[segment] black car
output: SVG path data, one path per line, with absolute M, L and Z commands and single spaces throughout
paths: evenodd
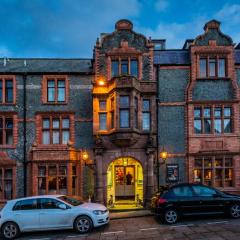
M 220 191 L 211 187 L 206 186 L 201 184 L 187 184 L 181 184 L 175 185 L 169 188 L 162 188 L 160 192 L 153 197 L 151 205 L 152 209 L 155 214 L 163 219 L 166 223 L 171 224 L 176 223 L 181 216 L 198 215 L 225 214 L 233 218 L 240 218 L 240 196 L 226 193 Z

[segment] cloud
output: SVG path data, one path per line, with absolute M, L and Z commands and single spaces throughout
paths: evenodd
M 156 11 L 161 12 L 166 10 L 169 5 L 168 1 L 166 0 L 160 0 L 156 1 L 154 6 L 156 10 Z

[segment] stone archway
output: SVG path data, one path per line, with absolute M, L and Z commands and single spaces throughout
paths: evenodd
M 121 157 L 114 160 L 108 165 L 107 174 L 107 203 L 109 208 L 116 209 L 127 209 L 140 208 L 142 207 L 143 199 L 144 188 L 143 181 L 144 174 L 143 173 L 143 168 L 140 162 L 135 159 L 131 157 Z

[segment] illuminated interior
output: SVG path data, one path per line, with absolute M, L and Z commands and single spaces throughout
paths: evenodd
M 120 208 L 121 204 L 124 204 L 125 208 L 132 206 L 141 207 L 143 200 L 143 170 L 141 164 L 133 158 L 123 157 L 125 158 L 119 158 L 115 160 L 109 165 L 107 173 L 107 189 L 108 207 L 113 208 Z

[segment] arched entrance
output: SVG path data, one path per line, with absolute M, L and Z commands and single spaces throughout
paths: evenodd
M 143 170 L 142 166 L 138 161 L 133 158 L 129 157 L 123 157 L 117 159 L 110 163 L 107 172 L 107 200 L 109 208 L 118 209 L 124 209 L 141 208 L 143 201 Z

